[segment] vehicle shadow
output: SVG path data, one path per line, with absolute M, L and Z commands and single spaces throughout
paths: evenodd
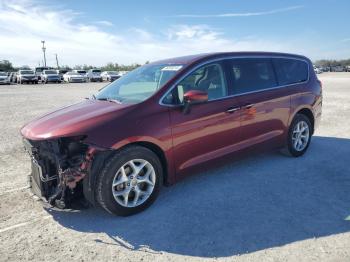
M 81 232 L 105 233 L 118 244 L 135 251 L 146 247 L 155 252 L 163 251 L 183 255 L 203 257 L 223 257 L 252 252 L 284 245 L 298 241 L 341 233 L 350 231 L 350 222 L 344 219 L 350 215 L 350 139 L 315 136 L 307 154 L 298 159 L 284 156 L 278 153 L 269 153 L 259 154 L 192 176 L 169 188 L 164 188 L 157 201 L 147 211 L 127 218 L 113 216 L 99 209 L 94 208 L 74 212 L 51 209 L 47 210 L 59 224 L 65 227 Z M 96 242 L 105 243 L 97 238 Z

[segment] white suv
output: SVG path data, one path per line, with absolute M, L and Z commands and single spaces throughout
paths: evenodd
M 96 81 L 102 82 L 101 70 L 97 69 L 90 69 L 87 73 L 87 77 L 88 81 L 93 82 L 98 82 Z
M 38 79 L 36 75 L 33 70 L 27 69 L 23 69 L 25 70 L 19 70 L 17 76 L 17 82 L 18 84 L 29 83 L 38 84 Z

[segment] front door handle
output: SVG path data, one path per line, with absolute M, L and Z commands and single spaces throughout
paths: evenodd
M 241 109 L 240 107 L 231 107 L 225 112 L 228 113 L 233 113 Z

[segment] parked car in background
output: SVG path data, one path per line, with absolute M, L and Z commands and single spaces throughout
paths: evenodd
M 0 72 L 0 84 L 8 84 L 10 83 L 8 73 L 6 72 Z
M 346 71 L 346 72 L 350 72 L 350 65 L 349 65 L 345 67 Z
M 9 79 L 10 83 L 17 83 L 17 72 L 11 72 L 9 76 Z
M 76 82 L 86 82 L 86 76 L 76 72 L 72 71 L 71 72 L 67 72 L 67 73 L 63 75 L 64 81 L 65 82 L 71 83 Z
M 73 72 L 86 76 L 87 72 L 86 70 L 73 70 Z
M 112 82 L 119 78 L 120 78 L 120 77 L 116 71 L 106 71 L 102 72 L 101 76 L 103 81 L 107 81 Z
M 128 73 L 130 72 L 128 71 L 118 71 L 118 76 L 121 77 L 127 74 Z
M 195 55 L 164 60 L 144 65 L 132 71 L 120 79 L 108 85 L 91 98 L 45 115 L 25 125 L 21 130 L 24 143 L 32 161 L 31 186 L 34 193 L 49 200 L 52 205 L 64 208 L 75 192 L 82 192 L 88 201 L 102 207 L 110 213 L 125 216 L 134 214 L 147 208 L 154 202 L 163 184 L 172 184 L 193 172 L 193 168 L 204 163 L 217 165 L 217 159 L 224 156 L 230 161 L 244 152 L 258 148 L 271 149 L 285 148 L 290 155 L 296 157 L 302 156 L 308 149 L 312 136 L 320 120 L 322 108 L 322 86 L 315 73 L 311 62 L 308 58 L 298 55 L 262 52 L 232 52 Z M 301 164 L 295 160 L 295 165 Z
M 64 81 L 63 75 L 68 72 L 70 71 L 67 69 L 60 69 L 55 71 L 60 75 L 61 79 L 61 81 Z
M 61 77 L 57 72 L 57 70 L 43 70 L 42 74 L 41 75 L 41 79 L 42 83 L 47 83 L 52 82 L 57 83 L 61 83 Z
M 38 81 L 41 81 L 41 76 L 44 70 L 49 70 L 54 68 L 51 67 L 36 67 L 35 70 L 35 74 L 37 77 Z
M 344 67 L 342 66 L 332 66 L 331 68 L 331 72 L 343 72 L 344 71 Z
M 92 69 L 88 70 L 88 71 L 86 75 L 87 75 L 87 80 L 90 82 L 102 82 L 101 70 L 99 69 Z
M 321 74 L 322 72 L 322 70 L 318 67 L 314 66 L 314 70 L 316 74 Z
M 29 83 L 38 84 L 38 78 L 33 70 L 25 69 L 23 70 L 19 70 L 17 76 L 17 82 L 18 84 Z

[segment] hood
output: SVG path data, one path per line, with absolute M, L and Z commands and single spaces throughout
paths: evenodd
M 76 74 L 72 75 L 68 75 L 71 77 L 79 77 L 80 78 L 85 76 L 86 75 L 79 74 Z
M 25 137 L 32 140 L 36 140 L 51 139 L 61 137 L 75 136 L 82 135 L 87 135 L 89 131 L 117 117 L 123 112 L 125 108 L 133 106 L 132 105 L 122 104 L 118 104 L 113 102 L 94 100 L 85 100 L 85 101 L 69 106 L 47 114 L 32 121 L 25 125 L 21 130 L 21 134 Z
M 0 76 L 0 79 L 7 79 L 9 77 L 7 76 Z

